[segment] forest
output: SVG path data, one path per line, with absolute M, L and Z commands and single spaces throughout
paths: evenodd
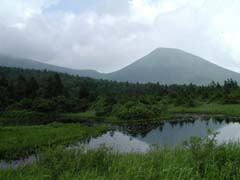
M 204 86 L 197 86 L 192 84 L 184 85 L 166 85 L 149 83 L 143 84 L 137 83 L 119 82 L 102 80 L 98 80 L 47 71 L 31 70 L 26 70 L 14 68 L 10 68 L 0 67 L 0 109 L 2 117 L 15 116 L 30 116 L 34 114 L 46 114 L 50 115 L 63 114 L 71 116 L 79 114 L 78 116 L 103 117 L 122 121 L 157 118 L 165 118 L 173 112 L 195 109 L 197 111 L 199 107 L 205 107 L 210 111 L 208 106 L 214 104 L 219 107 L 223 106 L 227 108 L 229 104 L 234 105 L 240 104 L 240 89 L 238 83 L 231 79 L 227 79 L 222 85 L 217 82 L 212 82 L 208 85 Z

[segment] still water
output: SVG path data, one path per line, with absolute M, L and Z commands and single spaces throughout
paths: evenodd
M 203 137 L 207 135 L 208 128 L 218 133 L 217 138 L 218 143 L 222 143 L 232 141 L 237 141 L 240 137 L 240 122 L 233 122 L 226 120 L 207 119 L 200 117 L 194 119 L 190 120 L 182 121 L 167 121 L 163 123 L 159 124 L 142 124 L 128 125 L 120 127 L 116 127 L 115 129 L 108 132 L 99 137 L 90 139 L 85 145 L 91 149 L 97 148 L 103 144 L 108 147 L 115 151 L 122 152 L 146 152 L 154 145 L 162 146 L 173 147 L 177 145 L 181 145 L 183 141 L 188 139 L 193 136 L 199 137 Z
M 69 146 L 68 148 L 78 148 L 83 146 L 88 149 L 95 149 L 103 145 L 110 148 L 114 151 L 122 153 L 131 152 L 139 152 L 144 153 L 150 150 L 153 145 L 172 147 L 177 145 L 181 145 L 183 141 L 188 139 L 193 136 L 202 137 L 206 136 L 208 129 L 210 129 L 216 132 L 220 132 L 217 138 L 218 143 L 222 143 L 232 141 L 238 141 L 240 137 L 240 119 L 238 122 L 234 122 L 225 118 L 226 119 L 216 119 L 198 116 L 190 118 L 184 118 L 180 120 L 168 121 L 160 123 L 150 123 L 148 122 L 144 123 L 124 124 L 120 126 L 111 126 L 112 130 L 96 138 L 90 138 L 86 143 L 81 142 L 77 144 Z M 32 163 L 37 159 L 34 155 L 25 159 L 9 162 L 4 161 L 0 161 L 0 169 L 5 169 L 11 167 L 16 168 L 23 165 Z

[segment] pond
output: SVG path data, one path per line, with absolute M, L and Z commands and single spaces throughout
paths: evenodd
M 154 145 L 170 147 L 173 147 L 177 145 L 181 145 L 183 141 L 188 139 L 193 136 L 199 137 L 203 137 L 207 135 L 208 128 L 218 133 L 217 138 L 218 143 L 222 143 L 232 141 L 237 141 L 240 137 L 240 123 L 227 120 L 228 119 L 218 119 L 203 117 L 199 116 L 186 120 L 167 121 L 163 123 L 158 123 L 154 124 L 150 123 L 141 124 L 129 124 L 117 127 L 99 137 L 90 139 L 85 145 L 90 149 L 97 148 L 103 144 L 108 147 L 115 151 L 122 152 L 147 152 Z
M 74 145 L 68 146 L 67 149 L 78 148 L 83 146 L 89 149 L 94 149 L 98 148 L 103 145 L 110 148 L 114 151 L 122 153 L 133 152 L 137 152 L 144 153 L 149 151 L 153 145 L 172 147 L 177 145 L 181 145 L 184 140 L 188 139 L 193 136 L 202 137 L 206 136 L 209 128 L 215 132 L 219 132 L 217 139 L 218 143 L 233 141 L 237 141 L 240 137 L 240 122 L 239 118 L 237 123 L 227 118 L 210 118 L 205 116 L 201 116 L 197 115 L 192 117 L 183 117 L 183 118 L 174 120 L 157 123 L 148 123 L 150 122 L 141 123 L 123 124 L 118 126 L 114 125 L 104 124 L 109 126 L 113 129 L 98 137 L 89 139 L 85 142 L 80 142 Z M 31 156 L 25 159 L 9 162 L 4 161 L 0 161 L 0 169 L 5 169 L 11 167 L 15 168 L 19 166 L 32 163 L 36 160 L 36 156 Z

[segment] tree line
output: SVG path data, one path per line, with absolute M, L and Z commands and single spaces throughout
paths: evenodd
M 138 83 L 120 82 L 93 79 L 46 71 L 32 70 L 27 70 L 15 68 L 10 68 L 0 67 L 0 111 L 21 110 L 25 110 L 43 112 L 83 112 L 89 110 L 95 111 L 98 116 L 102 116 L 114 114 L 123 119 L 132 119 L 141 117 L 145 118 L 163 112 L 166 107 L 170 104 L 177 106 L 186 106 L 191 107 L 196 106 L 202 102 L 210 103 L 212 102 L 233 104 L 240 103 L 240 89 L 236 80 L 228 79 L 222 84 L 213 81 L 209 85 L 199 86 L 193 84 L 183 85 L 164 85 L 157 83 L 150 83 L 142 84 Z

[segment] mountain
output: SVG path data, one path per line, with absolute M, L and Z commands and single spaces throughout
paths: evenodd
M 164 48 L 158 48 L 149 54 L 126 67 L 120 70 L 111 73 L 105 74 L 92 70 L 76 70 L 42 63 L 32 60 L 20 58 L 12 57 L 4 55 L 0 55 L 0 66 L 12 67 L 16 67 L 30 69 L 48 70 L 53 71 L 94 78 L 99 79 L 103 79 L 119 81 L 138 82 L 142 83 L 153 82 L 158 82 L 162 84 L 187 84 L 191 83 L 196 84 L 208 84 L 213 80 L 217 82 L 223 83 L 227 79 L 231 78 L 240 82 L 240 74 L 223 68 L 199 57 L 189 53 L 183 51 L 178 49 Z
M 137 61 L 130 65 L 118 71 L 108 74 L 108 78 L 112 80 L 122 81 L 137 82 L 145 83 L 148 82 L 158 82 L 162 84 L 186 84 L 190 83 L 199 84 L 207 84 L 214 80 L 222 83 L 225 79 L 231 78 L 235 80 L 240 81 L 240 74 L 223 68 L 219 66 L 209 62 L 199 57 L 183 51 L 182 50 L 166 48 L 158 48 L 146 56 Z
M 78 70 L 56 66 L 44 63 L 39 62 L 34 60 L 27 59 L 14 57 L 6 55 L 0 55 L 0 66 L 9 67 L 14 67 L 28 69 L 42 70 L 46 70 L 64 73 L 67 73 L 73 75 L 77 75 L 85 77 L 99 78 L 103 75 L 102 74 L 94 70 Z

